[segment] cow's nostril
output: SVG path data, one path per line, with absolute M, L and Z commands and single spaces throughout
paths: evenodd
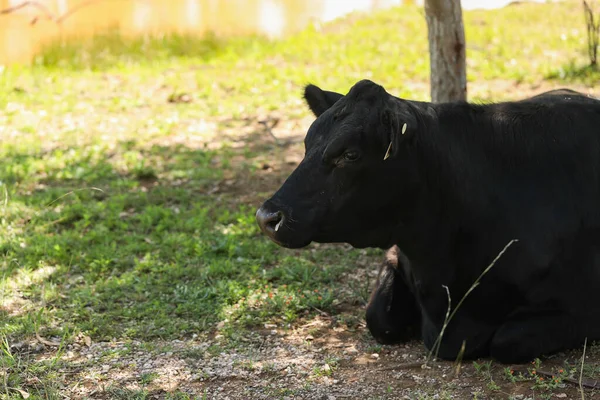
M 279 230 L 284 221 L 284 216 L 281 211 L 273 212 L 265 209 L 262 207 L 256 212 L 256 218 L 259 225 L 262 231 L 267 234 L 271 236 Z
M 272 219 L 267 222 L 269 228 L 271 228 L 276 232 L 278 231 L 280 227 L 283 222 L 283 214 L 279 211 L 274 215 Z

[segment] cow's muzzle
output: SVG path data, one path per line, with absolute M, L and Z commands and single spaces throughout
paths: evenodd
M 256 220 L 262 232 L 278 245 L 288 248 L 301 248 L 307 246 L 311 243 L 311 231 L 304 225 L 299 224 L 291 218 L 291 211 L 283 207 L 276 206 L 271 200 L 267 200 L 256 212 Z

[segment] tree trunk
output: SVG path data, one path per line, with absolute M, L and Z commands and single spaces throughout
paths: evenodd
M 466 71 L 465 39 L 460 0 L 425 0 L 425 11 L 428 29 L 430 60 L 430 81 L 432 102 L 442 102 L 466 100 L 467 96 Z
M 599 42 L 600 32 L 600 21 L 595 20 L 595 16 L 594 11 L 587 1 L 583 0 L 583 4 L 585 13 L 588 37 L 588 52 L 590 60 L 590 65 L 593 67 L 597 66 L 597 55 Z

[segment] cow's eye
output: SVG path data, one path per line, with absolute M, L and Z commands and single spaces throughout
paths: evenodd
M 358 159 L 360 155 L 359 154 L 358 152 L 354 151 L 349 151 L 344 153 L 344 160 L 349 161 L 354 161 Z

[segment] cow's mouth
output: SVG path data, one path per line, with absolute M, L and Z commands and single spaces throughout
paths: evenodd
M 293 249 L 302 248 L 308 246 L 312 241 L 302 237 L 289 226 L 291 222 L 284 212 L 275 208 L 270 202 L 266 202 L 256 211 L 256 219 L 261 231 L 275 243 L 282 247 Z
M 282 228 L 281 231 L 263 231 L 264 234 L 273 242 L 282 247 L 290 249 L 298 249 L 306 247 L 313 241 L 299 238 L 294 235 L 292 231 Z

